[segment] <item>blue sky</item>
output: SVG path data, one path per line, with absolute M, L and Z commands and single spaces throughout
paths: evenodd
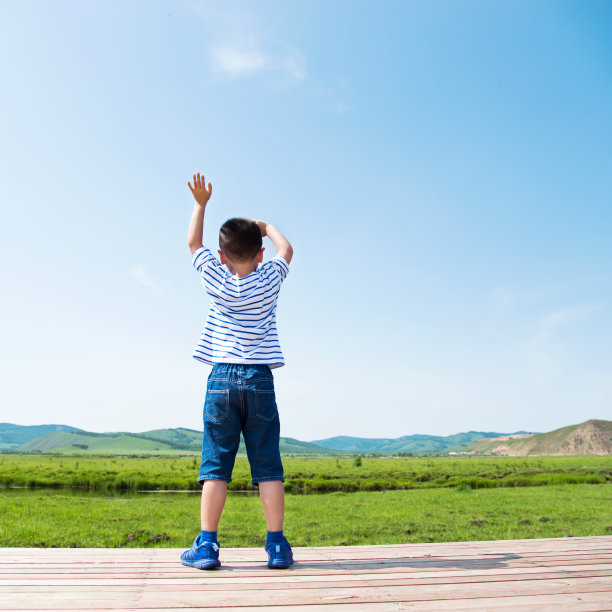
M 2 298 L 1 420 L 23 424 L 64 423 L 95 431 L 140 431 L 161 427 L 201 427 L 203 394 L 208 368 L 191 358 L 209 304 L 191 264 L 185 236 L 193 202 L 186 181 L 199 170 L 213 183 L 213 197 L 206 213 L 205 242 L 216 248 L 218 226 L 231 215 L 258 218 L 274 223 L 291 240 L 296 253 L 278 304 L 279 332 L 287 364 L 275 373 L 283 435 L 309 440 L 336 435 L 381 437 L 423 433 L 444 435 L 464 431 L 544 431 L 594 418 L 612 419 L 611 213 L 612 191 L 612 6 L 607 2 L 351 2 L 290 2 L 0 2 L 0 139 Z

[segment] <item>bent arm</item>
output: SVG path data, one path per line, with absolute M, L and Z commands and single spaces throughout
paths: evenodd
M 280 231 L 270 224 L 266 223 L 265 230 L 267 235 L 270 239 L 277 250 L 277 254 L 281 256 L 289 264 L 291 261 L 293 254 L 293 249 L 290 243 Z

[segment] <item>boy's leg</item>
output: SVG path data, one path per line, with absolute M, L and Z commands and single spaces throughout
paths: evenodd
M 267 530 L 265 550 L 268 555 L 268 569 L 287 569 L 294 563 L 291 546 L 285 537 L 283 532 L 284 510 L 284 491 L 283 482 L 279 480 L 270 480 L 268 481 L 260 481 L 258 485 L 262 504 L 266 520 Z
M 243 421 L 243 433 L 248 457 L 251 469 L 252 482 L 258 485 L 267 525 L 266 548 L 269 568 L 286 569 L 294 563 L 291 548 L 283 533 L 284 507 L 283 470 L 279 447 L 280 425 L 274 390 L 273 376 L 268 366 L 252 366 L 247 382 L 249 388 L 246 394 L 247 409 Z
M 201 530 L 215 533 L 226 501 L 227 485 L 230 481 L 240 441 L 241 425 L 240 413 L 241 409 L 240 395 L 232 375 L 233 364 L 215 364 L 208 380 L 206 398 L 204 406 L 202 456 L 198 481 L 202 484 L 201 515 Z
M 201 504 L 201 526 L 202 532 L 195 539 L 191 549 L 184 551 L 181 557 L 181 564 L 204 570 L 211 570 L 220 566 L 219 555 L 219 544 L 217 540 L 217 528 L 226 499 L 227 487 L 227 482 L 219 480 L 208 479 L 203 481 Z
M 208 380 L 206 398 L 204 406 L 204 427 L 202 449 L 202 459 L 198 481 L 202 484 L 201 513 L 201 525 L 202 533 L 197 536 L 191 548 L 181 555 L 181 563 L 201 569 L 213 569 L 220 566 L 219 555 L 219 544 L 217 540 L 217 527 L 226 501 L 227 483 L 230 482 L 236 453 L 239 447 L 241 426 L 240 415 L 240 398 L 236 391 L 231 372 L 231 365 L 223 364 L 215 364 Z
M 263 481 L 258 484 L 261 501 L 266 521 L 268 532 L 278 532 L 283 530 L 284 514 L 284 489 L 282 481 Z
M 203 531 L 216 532 L 225 503 L 227 495 L 227 482 L 219 480 L 205 480 L 202 488 L 201 511 L 201 528 Z

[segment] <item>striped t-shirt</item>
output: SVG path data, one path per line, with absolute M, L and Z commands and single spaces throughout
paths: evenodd
M 279 342 L 276 325 L 276 304 L 281 285 L 290 267 L 282 256 L 277 256 L 243 278 L 230 275 L 208 248 L 202 247 L 193 253 L 192 264 L 200 274 L 202 285 L 211 298 L 211 304 L 199 342 L 193 354 L 194 358 L 207 364 L 222 363 L 267 364 L 271 369 L 285 365 Z

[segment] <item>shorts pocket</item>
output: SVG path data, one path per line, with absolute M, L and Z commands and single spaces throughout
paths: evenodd
M 279 416 L 276 403 L 274 390 L 268 390 L 254 389 L 256 417 L 268 422 L 272 421 Z
M 229 416 L 229 390 L 215 390 L 209 389 L 207 391 L 204 409 L 205 417 L 210 421 L 214 423 L 220 423 Z

